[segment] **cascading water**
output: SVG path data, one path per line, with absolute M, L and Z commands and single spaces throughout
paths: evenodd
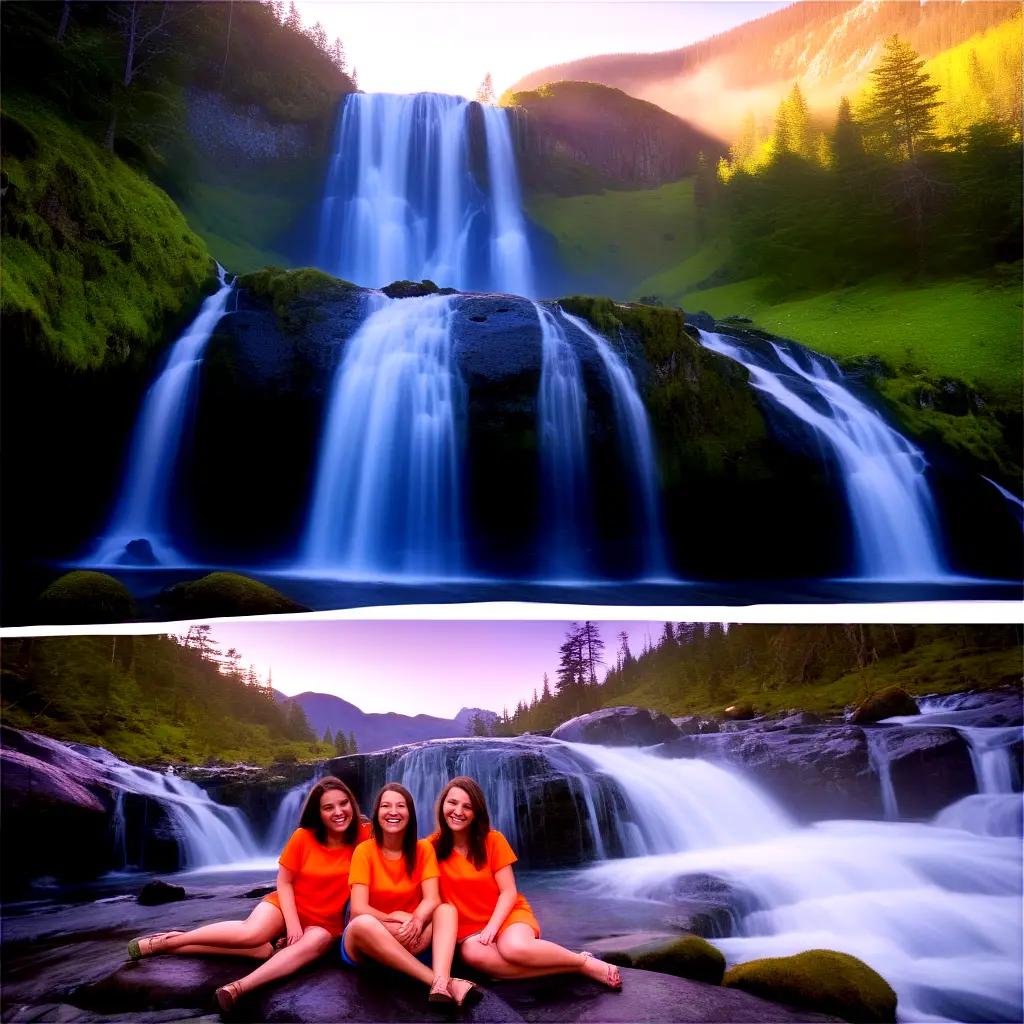
M 541 330 L 542 365 L 537 409 L 541 459 L 542 489 L 548 544 L 544 554 L 546 571 L 562 578 L 583 578 L 587 573 L 586 557 L 579 540 L 588 534 L 589 494 L 586 419 L 587 401 L 579 361 L 556 312 L 541 304 L 534 303 Z
M 453 361 L 450 296 L 432 296 L 395 300 L 375 295 L 367 318 L 349 342 L 332 386 L 301 563 L 308 571 L 357 578 L 396 576 L 435 578 L 456 575 L 462 568 L 461 448 L 458 424 L 463 408 L 463 386 Z
M 940 545 L 933 500 L 924 475 L 926 465 L 922 453 L 848 389 L 836 364 L 805 350 L 788 349 L 777 343 L 755 349 L 725 335 L 700 330 L 702 345 L 747 367 L 753 387 L 767 394 L 781 408 L 814 431 L 826 443 L 840 470 L 855 537 L 857 574 L 864 579 L 899 581 L 923 581 L 949 578 Z
M 125 850 L 124 805 L 124 792 L 152 798 L 165 810 L 173 824 L 182 854 L 183 867 L 188 869 L 235 864 L 253 859 L 258 855 L 258 849 L 244 814 L 240 809 L 217 804 L 199 786 L 178 777 L 127 764 L 101 748 L 71 745 L 102 768 L 102 772 L 119 790 L 112 829 L 120 849 Z
M 145 396 L 132 439 L 120 493 L 110 523 L 95 549 L 86 561 L 90 564 L 109 565 L 121 560 L 126 544 L 138 539 L 148 540 L 158 564 L 166 565 L 178 564 L 182 561 L 171 540 L 172 489 L 188 412 L 192 406 L 197 375 L 207 343 L 225 312 L 234 284 L 218 263 L 219 289 L 203 302 L 196 318 L 170 349 L 164 366 Z
M 636 488 L 641 497 L 642 521 L 637 530 L 643 546 L 644 571 L 648 577 L 664 577 L 667 573 L 667 562 L 664 547 L 664 537 L 659 498 L 659 478 L 650 424 L 646 409 L 638 391 L 633 373 L 619 353 L 581 318 L 565 313 L 565 318 L 591 340 L 599 354 L 610 384 L 621 445 L 626 456 L 625 461 L 633 472 Z
M 614 776 L 636 820 L 650 827 L 644 856 L 593 866 L 579 876 L 580 884 L 598 900 L 601 894 L 671 901 L 674 885 L 682 877 L 711 875 L 727 880 L 745 893 L 755 909 L 742 910 L 737 935 L 715 941 L 731 963 L 767 956 L 783 956 L 815 948 L 839 949 L 857 956 L 878 970 L 898 992 L 901 1021 L 948 1020 L 1018 1021 L 1021 1017 L 1021 857 L 1018 839 L 980 836 L 934 824 L 855 822 L 828 822 L 797 829 L 752 786 L 718 768 L 724 778 L 709 785 L 697 776 L 701 762 L 669 761 L 637 749 L 584 748 L 577 751 Z
M 429 94 L 403 95 L 353 94 L 342 105 L 320 216 L 319 263 L 331 273 L 363 285 L 379 288 L 394 280 L 429 278 L 444 286 L 495 290 L 530 295 L 533 288 L 525 224 L 519 202 L 517 177 L 506 111 L 484 108 L 489 190 L 480 187 L 473 174 L 469 133 L 471 103 L 458 97 Z
M 868 748 L 870 765 L 879 779 L 884 816 L 886 820 L 896 820 L 899 816 L 898 803 L 892 778 L 891 763 L 885 742 L 884 729 L 869 728 L 864 730 Z

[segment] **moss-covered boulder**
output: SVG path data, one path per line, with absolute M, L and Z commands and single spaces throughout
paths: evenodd
M 691 979 L 714 985 L 720 985 L 725 972 L 725 959 L 722 953 L 708 941 L 696 935 L 686 935 L 666 943 L 652 943 L 627 951 L 628 963 L 616 962 L 624 966 Z
M 753 719 L 756 715 L 756 708 L 749 702 L 738 702 L 723 709 L 722 713 L 725 718 L 730 720 L 739 721 Z
M 161 592 L 158 605 L 162 615 L 172 618 L 196 618 L 303 612 L 309 610 L 265 584 L 238 574 L 226 572 L 215 572 L 197 580 L 180 582 Z
M 848 954 L 832 950 L 814 949 L 792 956 L 754 960 L 737 965 L 726 972 L 722 984 L 727 987 L 738 988 L 759 997 L 815 1012 L 827 1013 L 851 1022 L 896 1022 L 897 995 L 883 977 L 862 961 Z
M 872 694 L 856 707 L 850 720 L 856 724 L 867 724 L 877 722 L 890 717 L 897 716 L 918 715 L 920 710 L 910 693 L 898 686 L 890 686 Z
M 420 282 L 405 280 L 398 280 L 382 288 L 383 293 L 391 298 L 399 299 L 413 297 L 421 297 L 433 294 L 437 294 L 440 290 L 437 284 L 430 280 L 424 280 Z
M 110 575 L 94 571 L 76 570 L 62 576 L 49 585 L 39 598 L 37 604 L 37 622 L 48 624 L 100 623 L 129 621 L 138 617 L 138 610 L 131 594 L 123 584 Z
M 330 275 L 316 268 L 308 267 L 287 270 L 276 267 L 268 267 L 261 270 L 240 276 L 237 284 L 260 298 L 269 299 L 276 315 L 283 319 L 289 315 L 291 306 L 298 300 L 314 301 L 343 296 L 355 289 L 355 285 Z

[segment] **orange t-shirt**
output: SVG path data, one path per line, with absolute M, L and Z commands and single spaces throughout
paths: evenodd
M 326 847 L 319 842 L 311 830 L 300 827 L 290 837 L 279 858 L 279 863 L 294 874 L 293 887 L 296 909 L 301 926 L 318 925 L 337 937 L 343 931 L 343 912 L 350 895 L 348 873 L 355 846 Z M 360 822 L 357 841 L 362 843 L 371 833 L 370 822 Z M 276 891 L 268 896 L 264 900 L 281 909 L 279 896 Z
M 456 907 L 459 919 L 458 923 L 457 942 L 485 927 L 493 914 L 500 892 L 495 876 L 498 871 L 516 862 L 518 858 L 503 835 L 492 828 L 485 837 L 486 862 L 477 869 L 470 859 L 453 849 L 449 857 L 438 862 L 440 873 L 442 898 Z M 540 928 L 525 897 L 520 893 L 506 919 L 499 928 L 499 934 L 512 923 L 528 923 L 540 936 Z M 436 831 L 430 838 L 433 842 L 440 836 Z
M 404 856 L 394 860 L 385 859 L 375 840 L 371 838 L 357 846 L 352 856 L 348 885 L 363 884 L 369 887 L 369 905 L 386 915 L 398 910 L 414 913 L 422 898 L 421 881 L 440 877 L 434 846 L 426 840 L 417 841 L 415 865 L 411 876 L 407 873 Z

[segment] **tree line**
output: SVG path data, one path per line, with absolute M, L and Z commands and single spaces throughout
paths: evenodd
M 63 740 L 100 745 L 131 763 L 191 763 L 230 762 L 268 763 L 275 760 L 316 760 L 357 751 L 354 734 L 317 738 L 299 704 L 275 699 L 271 674 L 262 677 L 233 647 L 221 652 L 208 625 L 192 625 L 184 635 L 134 636 L 74 636 L 9 639 L 2 643 L 3 669 L 0 679 L 0 699 L 5 723 Z
M 894 682 L 916 693 L 947 692 L 1019 681 L 1022 630 L 1018 626 L 866 624 L 780 625 L 665 622 L 658 638 L 646 637 L 635 654 L 627 632 L 619 632 L 613 660 L 606 666 L 602 644 L 589 639 L 597 631 L 595 623 L 571 624 L 560 648 L 556 681 L 552 688 L 547 675 L 530 700 L 520 701 L 511 714 L 506 709 L 493 730 L 496 736 L 548 731 L 576 716 L 604 707 L 627 705 L 650 707 L 668 714 L 720 714 L 726 706 L 737 701 L 750 702 L 762 713 L 794 708 L 832 714 Z
M 987 272 L 996 264 L 1020 260 L 1022 243 L 1020 73 L 994 76 L 971 48 L 964 49 L 946 75 L 960 84 L 956 112 L 949 112 L 953 97 L 933 80 L 920 56 L 898 35 L 889 38 L 862 97 L 840 99 L 832 125 L 822 127 L 814 118 L 798 82 L 782 100 L 771 125 L 761 125 L 749 114 L 728 154 L 713 168 L 702 155 L 694 188 L 699 230 L 706 234 L 723 229 L 732 243 L 731 269 L 740 276 L 766 277 L 780 291 L 849 285 L 871 275 L 892 271 L 907 275 Z

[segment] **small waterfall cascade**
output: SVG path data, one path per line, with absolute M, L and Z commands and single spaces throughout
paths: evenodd
M 374 295 L 368 317 L 348 343 L 332 384 L 301 562 L 310 571 L 359 578 L 407 577 L 440 578 L 458 574 L 462 568 L 462 457 L 459 424 L 464 404 L 464 389 L 453 359 L 451 297 L 434 295 L 396 300 Z
M 182 560 L 171 541 L 172 491 L 187 418 L 193 405 L 198 372 L 206 346 L 227 308 L 235 284 L 218 263 L 219 289 L 204 300 L 195 319 L 173 345 L 162 368 L 144 398 L 132 438 L 120 492 L 109 525 L 86 561 L 90 564 L 109 565 L 119 562 L 127 544 L 136 539 L 148 540 L 158 564 L 164 565 L 179 564 Z
M 595 346 L 610 383 L 619 434 L 627 464 L 633 471 L 636 487 L 641 499 L 642 521 L 637 530 L 643 542 L 644 571 L 648 577 L 663 577 L 667 575 L 667 562 L 664 545 L 664 535 L 659 498 L 659 476 L 652 434 L 646 409 L 638 391 L 633 373 L 616 349 L 584 320 L 570 314 L 563 314 L 566 320 L 583 333 Z
M 954 694 L 949 696 L 925 697 L 919 701 L 920 715 L 895 717 L 886 721 L 908 728 L 930 728 L 938 726 L 957 730 L 967 743 L 975 776 L 978 792 L 962 798 L 940 811 L 933 822 L 937 825 L 985 836 L 1021 837 L 1024 833 L 1020 770 L 1014 752 L 1016 744 L 1024 740 L 1024 726 L 988 726 L 976 724 L 969 695 Z
M 103 773 L 119 791 L 115 806 L 115 817 L 112 825 L 115 841 L 118 836 L 124 850 L 124 793 L 153 798 L 166 811 L 173 825 L 182 854 L 183 867 L 187 869 L 224 865 L 250 860 L 258 856 L 258 848 L 245 815 L 240 809 L 215 803 L 198 785 L 178 777 L 127 764 L 103 749 L 74 744 L 72 748 L 100 765 Z
M 870 766 L 879 779 L 880 788 L 885 819 L 890 821 L 899 819 L 899 809 L 891 772 L 891 763 L 885 741 L 884 729 L 870 728 L 864 730 L 868 748 Z
M 342 104 L 321 207 L 318 252 L 319 265 L 333 274 L 369 287 L 381 287 L 394 280 L 428 278 L 448 287 L 532 294 L 531 264 L 507 112 L 496 108 L 483 108 L 489 189 L 482 188 L 474 178 L 469 130 L 471 103 L 459 97 L 431 94 L 400 95 L 352 94 Z
M 542 365 L 537 411 L 544 511 L 547 524 L 548 549 L 545 553 L 545 570 L 563 578 L 581 578 L 587 574 L 586 557 L 579 540 L 586 536 L 589 511 L 589 479 L 586 428 L 587 402 L 579 360 L 555 311 L 539 303 L 534 303 L 541 329 Z
M 512 141 L 507 112 L 495 106 L 483 105 L 493 208 L 493 224 L 490 241 L 490 265 L 492 278 L 501 290 L 524 296 L 535 294 L 531 270 L 531 258 L 522 207 Z
M 924 475 L 927 466 L 922 453 L 847 387 L 836 363 L 808 351 L 775 343 L 757 349 L 725 335 L 700 330 L 702 345 L 743 365 L 749 372 L 752 385 L 792 416 L 813 430 L 831 453 L 840 471 L 855 537 L 856 573 L 867 580 L 918 581 L 949 578 L 942 551 L 932 496 Z
M 632 817 L 647 830 L 642 856 L 596 864 L 577 874 L 575 883 L 595 900 L 608 896 L 674 902 L 681 879 L 713 876 L 735 886 L 738 916 L 735 935 L 715 940 L 730 964 L 763 957 L 784 956 L 815 948 L 837 949 L 859 957 L 879 971 L 898 992 L 900 1021 L 1021 1020 L 1022 905 L 1019 838 L 976 835 L 941 823 L 833 821 L 797 828 L 753 787 L 701 761 L 661 759 L 639 749 L 573 747 L 576 754 L 613 775 Z
M 1024 500 L 1018 497 L 1009 490 L 987 476 L 982 475 L 982 479 L 991 485 L 1006 500 L 1014 516 L 1020 525 L 1024 527 Z
M 277 857 L 298 825 L 300 815 L 307 795 L 311 788 L 311 781 L 306 781 L 290 789 L 281 800 L 269 827 L 264 841 L 261 845 L 263 854 Z

